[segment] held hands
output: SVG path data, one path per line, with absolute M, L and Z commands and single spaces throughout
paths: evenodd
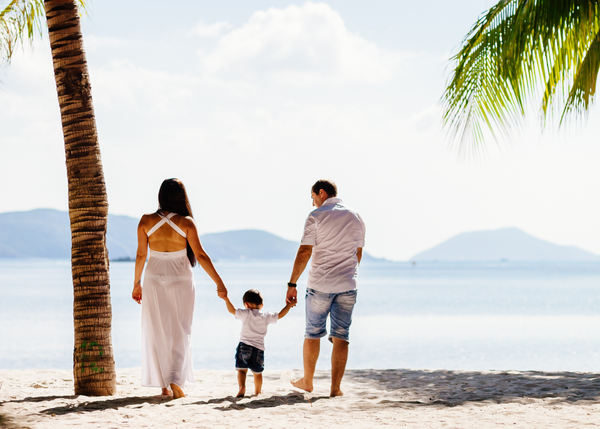
M 296 306 L 297 302 L 296 297 L 293 297 L 286 301 L 286 307 L 291 308 Z
M 228 294 L 227 288 L 222 284 L 217 286 L 217 293 L 219 298 L 223 299 L 227 298 Z
M 141 304 L 142 298 L 142 288 L 140 284 L 138 283 L 134 285 L 134 288 L 132 294 L 132 299 L 138 303 L 139 304 Z
M 286 296 L 286 304 L 291 305 L 292 307 L 296 306 L 297 302 L 297 291 L 295 287 L 288 287 L 287 293 Z

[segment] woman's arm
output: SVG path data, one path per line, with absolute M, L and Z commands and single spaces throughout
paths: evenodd
M 223 298 L 227 297 L 227 290 L 224 283 L 216 270 L 210 257 L 204 250 L 201 244 L 195 223 L 193 219 L 186 216 L 184 224 L 186 227 L 187 240 L 195 255 L 197 260 L 200 265 L 215 283 L 217 287 L 218 297 Z
M 138 246 L 136 254 L 135 267 L 134 286 L 132 294 L 133 299 L 141 305 L 142 295 L 141 279 L 147 256 L 148 240 L 144 227 L 145 216 L 143 216 L 140 221 L 137 228 Z

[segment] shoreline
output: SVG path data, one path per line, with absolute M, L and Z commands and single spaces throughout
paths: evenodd
M 583 425 L 600 425 L 600 374 L 579 372 L 510 371 L 472 371 L 388 369 L 382 370 L 347 370 L 342 386 L 345 394 L 339 398 L 329 398 L 329 371 L 318 370 L 315 377 L 315 390 L 311 393 L 301 392 L 290 385 L 291 371 L 269 370 L 264 371 L 263 395 L 235 399 L 237 384 L 235 370 L 195 370 L 196 385 L 184 389 L 187 397 L 175 400 L 159 397 L 160 389 L 140 387 L 140 368 L 117 369 L 117 394 L 110 397 L 73 396 L 72 370 L 0 370 L 0 414 L 11 418 L 13 427 L 0 422 L 0 427 L 51 428 L 82 426 L 87 428 L 200 427 L 238 428 L 242 422 L 247 426 L 298 428 L 311 427 L 344 427 L 348 429 L 367 427 L 446 427 L 477 428 L 503 425 L 552 428 L 579 427 Z M 253 384 L 250 378 L 247 391 L 253 391 Z M 297 369 L 294 376 L 302 375 Z

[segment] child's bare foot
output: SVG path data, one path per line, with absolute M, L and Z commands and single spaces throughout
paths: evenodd
M 331 389 L 330 393 L 330 397 L 344 396 L 343 395 L 343 391 L 342 393 L 341 389 L 337 388 L 338 389 Z
M 161 395 L 166 396 L 172 396 L 173 394 L 173 392 L 167 388 L 162 388 L 162 390 Z
M 178 386 L 172 383 L 171 382 L 170 386 L 172 390 L 173 394 L 173 398 L 176 399 L 180 398 L 185 397 L 185 395 L 182 389 Z
M 313 387 L 312 383 L 309 383 L 302 378 L 294 381 L 291 381 L 291 384 L 295 387 L 308 392 L 312 392 L 313 391 Z
M 236 397 L 239 398 L 243 398 L 245 395 L 245 391 L 246 391 L 245 387 L 241 387 Z

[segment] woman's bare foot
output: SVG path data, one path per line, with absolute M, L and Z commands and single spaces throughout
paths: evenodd
M 343 396 L 343 392 L 338 388 L 339 389 L 332 389 L 330 393 L 330 397 L 332 397 Z
M 236 397 L 239 398 L 243 398 L 245 395 L 245 391 L 246 391 L 245 387 L 241 387 Z
M 162 388 L 162 390 L 161 395 L 166 396 L 172 396 L 173 394 L 173 392 L 167 388 Z
M 305 378 L 302 378 L 297 380 L 291 381 L 291 384 L 295 387 L 308 392 L 312 392 L 313 390 L 313 386 L 311 382 L 310 384 L 303 379 Z
M 176 399 L 180 398 L 185 397 L 185 395 L 182 389 L 178 386 L 172 383 L 171 382 L 170 386 L 172 390 L 173 394 L 173 398 Z

